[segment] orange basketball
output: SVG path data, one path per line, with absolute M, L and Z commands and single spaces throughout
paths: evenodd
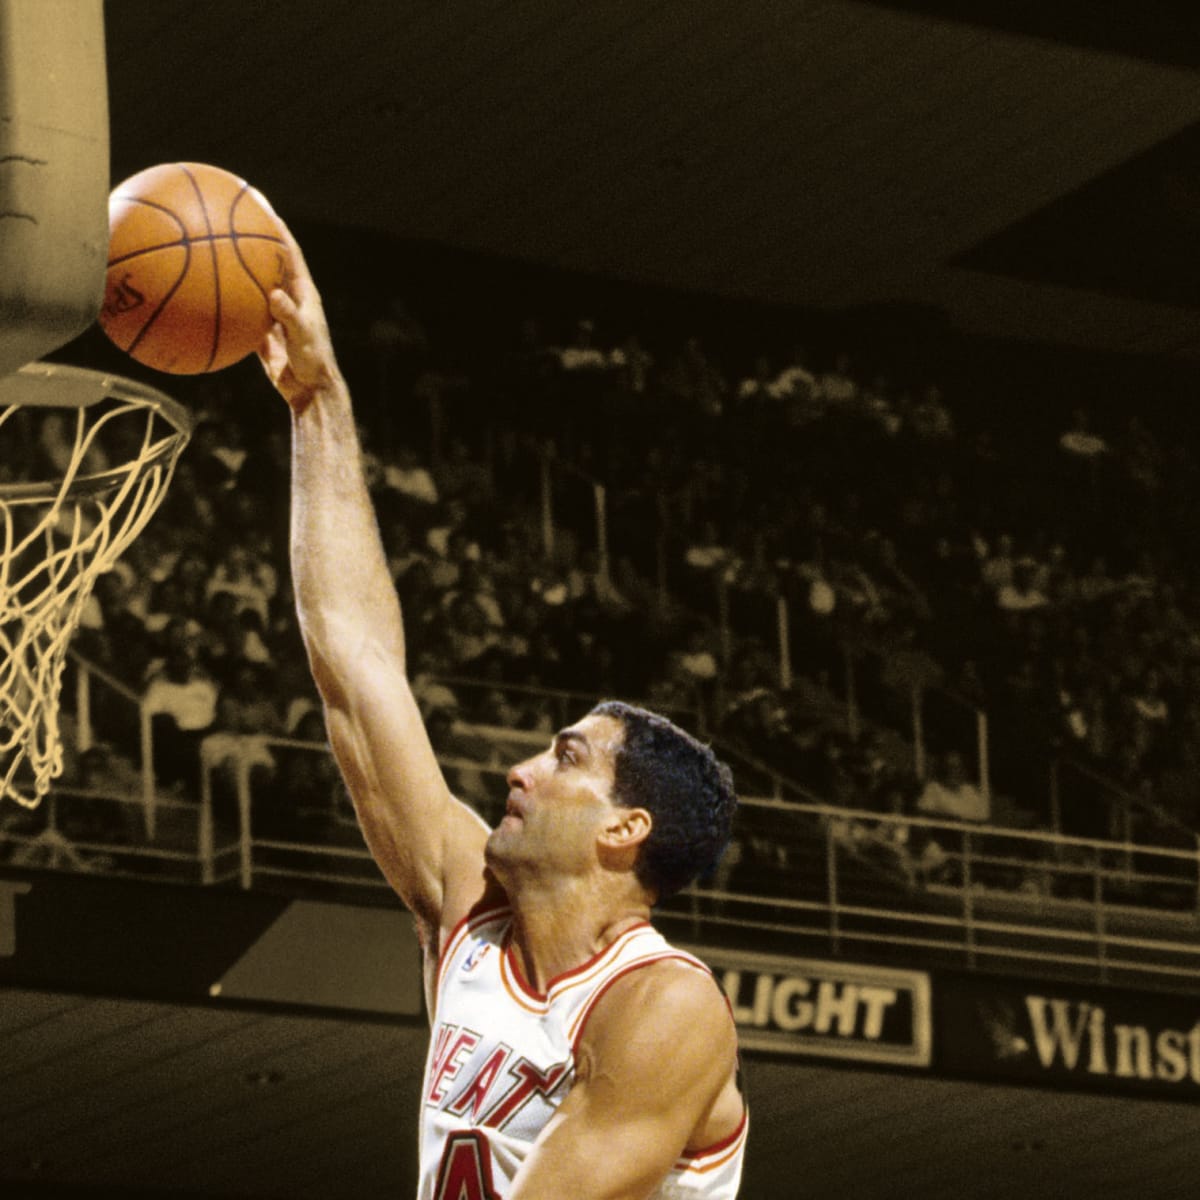
M 98 323 L 120 349 L 148 367 L 176 375 L 215 372 L 242 359 L 258 347 L 271 323 L 267 294 L 287 278 L 289 258 L 281 227 L 266 198 L 234 174 L 204 163 L 176 163 L 153 166 L 130 177 L 113 190 L 109 199 L 110 238 L 105 296 Z

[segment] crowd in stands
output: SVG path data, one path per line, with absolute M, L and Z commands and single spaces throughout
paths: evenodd
M 1188 514 L 1200 491 L 1194 447 L 1167 427 L 1155 429 L 1135 407 L 1109 409 L 1064 393 L 1031 423 L 943 387 L 936 362 L 898 382 L 837 344 L 753 348 L 750 334 L 736 353 L 699 334 L 656 341 L 641 330 L 539 315 L 479 344 L 463 344 L 398 300 L 336 334 L 358 402 L 368 474 L 387 557 L 408 623 L 414 688 L 438 744 L 451 745 L 465 723 L 545 732 L 598 696 L 621 694 L 677 714 L 740 755 L 739 784 L 748 795 L 783 775 L 830 804 L 983 823 L 1006 815 L 1092 837 L 1110 833 L 1111 813 L 1091 786 L 1065 787 L 1050 808 L 1049 762 L 1062 755 L 1112 782 L 1109 789 L 1200 831 L 1195 765 L 1200 759 L 1200 582 L 1192 563 Z M 257 375 L 233 370 L 188 386 L 198 425 L 160 513 L 96 590 L 76 643 L 80 654 L 142 695 L 154 716 L 156 767 L 162 785 L 193 795 L 202 763 L 251 772 L 281 826 L 343 805 L 335 776 L 314 771 L 270 739 L 321 740 L 318 710 L 295 622 L 287 568 L 288 435 L 286 414 Z M 911 743 L 913 695 L 938 692 L 959 704 L 924 714 L 928 754 L 918 772 Z M 131 720 L 115 704 L 96 717 L 102 739 L 132 746 Z M 979 786 L 973 711 L 988 713 L 991 779 Z M 594 483 L 605 487 L 606 555 L 595 538 Z M 785 606 L 791 678 L 780 677 L 779 605 Z M 847 724 L 847 662 L 861 720 Z M 553 691 L 578 694 L 574 711 L 563 714 Z M 547 537 L 546 470 L 552 482 L 553 536 Z

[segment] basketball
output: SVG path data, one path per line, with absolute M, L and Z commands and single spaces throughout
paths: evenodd
M 288 250 L 279 221 L 265 198 L 237 175 L 211 165 L 185 162 L 156 165 L 131 176 L 112 190 L 109 199 L 109 246 L 105 292 L 99 323 L 113 343 L 145 366 L 171 374 L 197 374 L 222 370 L 256 350 L 271 324 L 268 291 L 284 282 L 288 273 Z

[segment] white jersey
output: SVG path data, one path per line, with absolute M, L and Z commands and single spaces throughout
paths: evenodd
M 438 963 L 436 1007 L 424 1077 L 420 1138 L 420 1200 L 502 1200 L 531 1147 L 575 1081 L 575 1053 L 585 1024 L 596 1002 L 616 979 L 637 968 L 666 959 L 681 960 L 709 974 L 701 960 L 674 948 L 647 922 L 629 929 L 587 963 L 553 980 L 544 995 L 533 992 L 522 977 L 510 944 L 512 912 L 506 907 L 474 913 L 455 928 Z M 731 1137 L 699 1153 L 680 1158 L 653 1196 L 654 1200 L 734 1200 L 740 1181 L 747 1129 L 745 1116 Z

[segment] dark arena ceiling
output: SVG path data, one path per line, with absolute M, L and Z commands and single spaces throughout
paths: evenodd
M 354 0 L 110 0 L 106 5 L 114 181 L 155 162 L 184 159 L 217 162 L 251 179 L 291 223 L 318 222 L 685 292 L 834 311 L 887 308 L 935 315 L 956 329 L 1025 341 L 1190 360 L 1200 353 L 1200 77 L 1200 27 L 1185 5 L 1122 2 L 765 0 L 561 4 L 558 0 Z

